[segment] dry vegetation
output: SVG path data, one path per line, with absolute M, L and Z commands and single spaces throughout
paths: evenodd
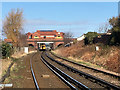
M 0 64 L 1 62 L 0 68 L 1 66 L 0 78 L 1 80 L 1 78 L 6 72 L 9 66 L 12 62 L 11 59 L 7 60 L 7 59 L 1 59 L 1 60 Z
M 100 49 L 99 51 L 95 51 L 95 46 L 97 45 L 91 45 L 83 46 L 82 47 L 80 43 L 76 43 L 78 44 L 75 44 L 70 47 L 63 47 L 55 50 L 56 53 L 64 57 L 71 57 L 76 59 L 76 58 L 80 60 L 85 60 L 83 61 L 89 62 L 93 64 L 95 64 L 99 66 L 104 67 L 104 68 L 109 70 L 112 71 L 119 73 L 120 73 L 120 49 L 118 47 L 112 46 L 105 46 L 100 44 Z
M 15 53 L 10 57 L 12 58 L 6 59 L 1 59 L 1 65 L 0 65 L 2 69 L 2 72 L 0 72 L 0 77 L 1 75 L 0 80 L 4 74 L 5 75 L 8 68 L 11 63 L 14 62 L 13 66 L 11 68 L 11 72 L 13 68 L 14 70 L 18 64 L 16 64 L 16 60 L 18 60 L 24 56 L 28 55 L 25 53 L 23 52 L 25 51 L 20 51 Z M 32 53 L 37 52 L 36 50 L 32 50 L 30 49 L 28 54 Z

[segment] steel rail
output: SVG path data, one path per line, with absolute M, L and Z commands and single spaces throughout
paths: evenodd
M 112 84 L 108 82 L 107 82 L 104 80 L 91 75 L 81 71 L 69 66 L 58 61 L 57 61 L 51 57 L 46 53 L 45 54 L 48 58 L 62 66 L 66 67 L 67 69 L 73 71 L 71 72 L 75 72 L 79 74 L 79 75 L 83 75 L 87 78 L 94 80 L 97 82 L 101 82 L 99 83 L 106 85 L 106 87 L 110 89 L 111 88 L 116 89 L 120 89 L 120 87 Z
M 90 67 L 80 64 L 79 64 L 75 62 L 64 58 L 56 55 L 51 52 L 50 52 L 52 55 L 63 60 L 67 61 L 76 65 L 84 67 L 98 72 L 104 73 L 104 74 L 112 76 L 116 78 L 120 79 L 120 76 L 112 74 L 113 73 L 110 73 L 100 70 Z
M 35 85 L 37 90 L 40 90 L 35 76 L 32 65 L 32 58 L 35 54 L 32 56 L 31 55 L 30 62 L 30 67 L 33 78 Z
M 46 62 L 42 56 L 41 55 L 41 59 L 44 64 L 53 72 L 59 77 L 72 89 L 77 90 L 75 87 L 66 80 L 64 79 L 66 78 L 64 78 L 54 70 L 47 64 L 49 63 L 46 63 Z
M 78 89 L 76 88 L 72 85 L 71 86 L 70 82 L 74 84 L 76 86 L 84 90 L 90 90 L 90 88 L 89 88 L 76 80 L 71 77 L 56 67 L 47 61 L 45 59 L 42 55 L 41 57 L 43 62 L 49 67 L 47 68 L 49 68 L 58 76 L 66 83 L 68 84 L 66 85 L 68 85 L 73 89 Z M 45 61 L 43 61 L 43 60 L 44 60 Z

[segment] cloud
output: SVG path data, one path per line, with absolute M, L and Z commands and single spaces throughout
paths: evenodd
M 25 21 L 25 25 L 56 25 L 60 26 L 63 25 L 61 26 L 66 25 L 66 26 L 69 25 L 83 25 L 88 24 L 88 21 L 81 21 L 67 22 L 62 21 L 64 22 L 62 22 L 53 20 L 39 19 L 35 19 L 33 20 L 27 20 Z

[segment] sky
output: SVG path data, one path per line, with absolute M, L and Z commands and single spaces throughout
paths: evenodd
M 30 32 L 34 32 L 37 30 L 56 30 L 62 32 L 69 32 L 73 33 L 74 37 L 78 37 L 85 33 L 89 32 L 90 31 L 95 31 L 97 32 L 100 25 L 101 25 L 108 21 L 109 18 L 116 17 L 118 14 L 118 2 L 2 2 L 2 20 L 3 22 L 5 18 L 11 10 L 11 9 L 15 9 L 19 8 L 23 10 L 24 24 L 23 29 L 24 27 L 25 33 Z

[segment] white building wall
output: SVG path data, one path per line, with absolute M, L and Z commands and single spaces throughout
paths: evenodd
M 85 35 L 81 35 L 83 36 L 77 38 L 77 41 L 81 41 L 81 40 L 85 39 Z

